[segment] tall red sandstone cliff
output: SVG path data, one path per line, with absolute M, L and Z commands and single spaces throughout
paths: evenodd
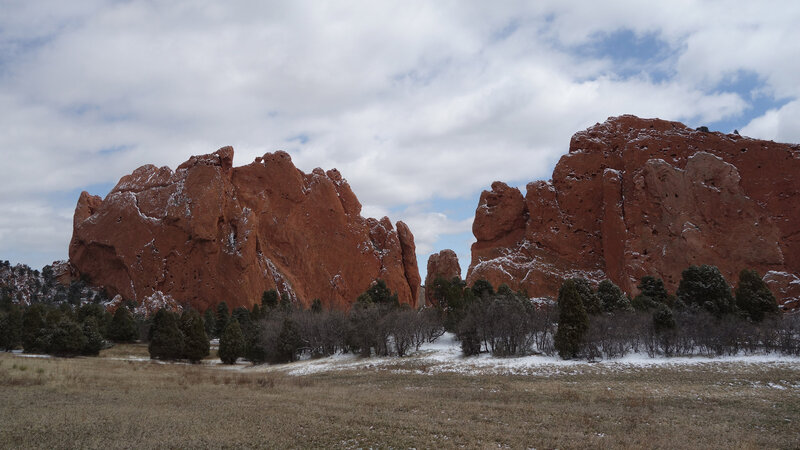
M 796 287 L 800 285 L 800 146 L 746 138 L 738 135 L 696 131 L 676 122 L 621 115 L 572 136 L 569 153 L 557 163 L 551 181 L 529 182 L 524 198 L 520 191 L 497 181 L 481 195 L 473 227 L 477 242 L 473 244 L 468 283 L 484 277 L 494 284 L 507 283 L 513 288 L 523 288 L 532 296 L 555 296 L 563 279 L 578 276 L 598 281 L 608 277 L 629 293 L 635 293 L 637 280 L 644 275 L 660 276 L 670 291 L 676 289 L 683 269 L 693 264 L 716 264 L 730 283 L 735 283 L 742 268 L 752 268 L 763 274 L 781 303 L 798 301 Z
M 397 222 L 397 231 L 387 217 L 380 220 L 361 217 L 361 204 L 337 170 L 314 169 L 309 175 L 297 169 L 286 152 L 268 153 L 245 166 L 233 167 L 233 149 L 227 146 L 212 154 L 192 157 L 173 171 L 167 167 L 143 166 L 121 179 L 105 199 L 82 192 L 75 211 L 73 236 L 69 249 L 70 261 L 80 274 L 88 276 L 92 283 L 106 287 L 112 293 L 141 302 L 166 296 L 202 309 L 224 300 L 232 307 L 249 306 L 259 301 L 263 291 L 274 288 L 306 305 L 317 297 L 330 307 L 345 308 L 377 278 L 384 279 L 391 290 L 397 291 L 400 301 L 416 306 L 420 277 L 417 268 L 413 235 L 405 224 Z

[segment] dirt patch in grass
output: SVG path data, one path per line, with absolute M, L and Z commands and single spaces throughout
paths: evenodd
M 338 371 L 295 377 L 278 372 L 235 370 L 213 365 L 162 364 L 104 358 L 36 359 L 0 354 L 0 447 L 160 448 L 169 447 L 434 447 L 438 448 L 507 446 L 547 448 L 606 447 L 641 448 L 797 448 L 800 444 L 797 430 L 800 414 L 800 371 L 792 365 L 724 363 L 685 367 L 656 367 L 625 371 L 589 371 L 542 376 L 433 374 L 379 370 Z

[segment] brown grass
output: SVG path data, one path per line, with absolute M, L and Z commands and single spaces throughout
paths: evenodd
M 600 370 L 550 376 L 519 376 L 397 373 L 390 371 L 361 370 L 294 377 L 275 372 L 261 372 L 204 365 L 163 364 L 114 360 L 108 358 L 34 359 L 0 353 L 0 446 L 10 448 L 168 448 L 205 447 L 336 448 L 385 447 L 447 448 L 461 447 L 566 448 L 586 447 L 613 448 L 797 448 L 800 444 L 800 372 L 792 365 L 720 363 L 695 367 L 660 367 L 604 373 Z

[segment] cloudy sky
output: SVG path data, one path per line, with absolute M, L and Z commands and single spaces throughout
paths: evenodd
M 0 1 L 0 258 L 37 267 L 67 257 L 73 209 L 82 189 L 104 197 L 120 177 L 145 163 L 175 167 L 191 155 L 207 153 L 227 144 L 236 148 L 235 165 L 250 163 L 255 156 L 281 149 L 290 152 L 296 165 L 307 173 L 315 167 L 340 169 L 364 205 L 364 215 L 407 221 L 415 234 L 422 273 L 430 252 L 453 248 L 467 271 L 472 219 L 480 192 L 498 179 L 520 187 L 535 179 L 547 179 L 573 133 L 620 113 L 657 117 L 777 141 L 800 142 L 800 4 L 794 0 L 764 3 L 748 1 L 581 2 L 387 1 L 287 2 L 251 1 Z

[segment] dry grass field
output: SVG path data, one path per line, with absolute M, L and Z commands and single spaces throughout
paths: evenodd
M 147 355 L 145 346 L 120 346 L 104 351 L 101 358 L 30 358 L 0 353 L 0 446 L 7 448 L 194 448 L 198 447 L 341 448 L 498 448 L 800 448 L 800 370 L 796 364 L 762 364 L 722 363 L 681 367 L 645 367 L 622 371 L 607 371 L 588 364 L 580 370 L 546 376 L 429 374 L 424 367 L 405 370 L 402 359 L 395 365 L 294 376 L 282 372 L 234 369 L 213 364 L 191 365 L 118 360 L 121 355 Z

